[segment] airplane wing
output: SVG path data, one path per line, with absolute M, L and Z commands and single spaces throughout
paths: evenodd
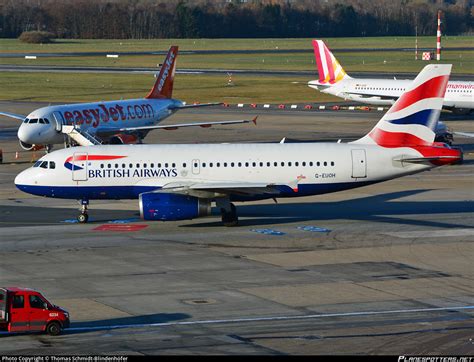
M 267 194 L 277 196 L 280 192 L 278 188 L 273 184 L 254 182 L 230 181 L 222 181 L 218 182 L 201 180 L 196 182 L 190 181 L 174 182 L 166 184 L 159 190 L 157 192 L 182 194 L 206 198 L 212 198 L 231 194 L 238 195 L 244 195 L 249 196 L 259 194 Z
M 396 96 L 392 96 L 376 94 L 363 93 L 351 91 L 350 92 L 346 92 L 353 95 L 358 95 L 362 97 L 360 98 L 370 98 L 377 97 L 381 99 L 382 100 L 396 100 L 400 97 Z M 342 93 L 344 93 L 343 91 Z
M 170 107 L 170 109 L 179 109 L 194 108 L 210 106 L 213 106 L 222 105 L 222 102 L 217 102 L 219 103 L 210 103 L 194 104 L 178 106 L 174 107 Z
M 456 135 L 464 136 L 465 137 L 474 138 L 474 133 L 464 132 L 452 132 Z
M 25 115 L 14 114 L 14 113 L 0 111 L 0 115 L 1 115 L 16 119 L 23 121 L 26 117 Z
M 251 120 L 234 120 L 228 121 L 206 122 L 200 122 L 180 124 L 164 125 L 149 126 L 139 127 L 134 127 L 122 128 L 117 131 L 123 132 L 138 131 L 147 131 L 156 129 L 175 130 L 179 128 L 200 126 L 201 127 L 206 128 L 210 127 L 214 125 L 222 125 L 235 124 L 248 123 L 253 122 L 255 125 L 256 123 L 257 116 Z

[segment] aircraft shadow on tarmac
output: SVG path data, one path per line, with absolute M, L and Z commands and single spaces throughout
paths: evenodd
M 311 203 L 286 203 L 257 205 L 250 203 L 237 204 L 240 226 L 251 226 L 280 225 L 298 222 L 316 222 L 337 219 L 357 220 L 374 222 L 446 228 L 472 227 L 472 225 L 453 224 L 439 221 L 409 219 L 410 215 L 422 215 L 427 216 L 441 214 L 474 213 L 474 204 L 471 200 L 453 201 L 424 201 L 394 200 L 419 194 L 431 190 L 423 189 L 388 193 L 341 201 L 318 203 L 317 198 Z M 43 207 L 22 206 L 19 200 L 17 206 L 0 206 L 0 227 L 13 226 L 22 226 L 44 224 L 55 224 L 60 223 L 65 225 L 69 222 L 75 222 L 76 212 L 72 203 L 70 208 L 48 208 L 47 213 Z M 116 221 L 121 219 L 141 222 L 138 211 L 122 210 L 107 210 L 95 209 L 92 202 L 90 210 L 90 224 L 99 224 Z M 218 209 L 213 207 L 212 214 L 216 219 L 210 222 L 209 219 L 195 219 L 193 223 L 179 226 L 187 228 L 222 227 Z M 21 223 L 17 220 L 21 214 Z
M 130 327 L 139 327 L 144 325 L 161 324 L 180 321 L 191 318 L 191 315 L 184 313 L 162 313 L 158 314 L 155 314 L 108 319 L 99 320 L 82 322 L 72 322 L 69 330 L 64 331 L 68 334 L 85 333 L 102 330 L 116 329 Z
M 257 205 L 243 204 L 237 206 L 240 226 L 257 226 L 281 224 L 300 222 L 313 222 L 337 219 L 343 219 L 422 226 L 449 228 L 472 227 L 471 225 L 452 224 L 438 221 L 409 219 L 408 216 L 421 214 L 425 216 L 440 214 L 450 214 L 474 212 L 474 205 L 472 201 L 392 201 L 392 200 L 411 196 L 432 190 L 426 189 L 390 193 L 334 202 L 294 203 Z M 220 222 L 207 222 L 194 224 L 182 225 L 182 227 L 204 227 L 221 226 Z

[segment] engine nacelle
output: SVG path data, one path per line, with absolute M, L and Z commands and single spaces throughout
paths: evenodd
M 19 141 L 21 148 L 27 151 L 37 151 L 42 149 L 46 146 L 42 145 L 38 145 L 25 143 L 26 142 Z
M 157 193 L 150 192 L 148 193 L 143 193 L 139 195 L 140 214 L 142 219 L 147 220 L 157 220 L 166 221 L 185 220 L 210 215 L 211 211 L 211 202 L 212 201 L 191 196 L 177 194 Z
M 118 134 L 112 137 L 111 136 L 109 143 L 112 144 L 133 144 L 137 143 L 138 139 L 138 137 L 134 135 L 120 134 Z

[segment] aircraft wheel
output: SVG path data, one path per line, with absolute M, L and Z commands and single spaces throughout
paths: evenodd
M 79 223 L 87 223 L 88 221 L 88 214 L 86 213 L 82 213 L 78 215 L 77 219 Z
M 238 225 L 238 218 L 235 205 L 231 203 L 230 206 L 231 206 L 231 210 L 229 212 L 224 209 L 221 209 L 222 215 L 222 221 L 225 226 L 229 227 L 233 227 Z

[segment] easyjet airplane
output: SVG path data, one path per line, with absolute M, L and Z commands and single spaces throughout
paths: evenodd
M 178 51 L 178 46 L 172 46 L 169 50 L 155 83 L 153 87 L 145 98 L 102 102 L 58 105 L 45 107 L 33 111 L 27 116 L 0 111 L 1 115 L 15 118 L 23 121 L 18 130 L 18 137 L 22 148 L 26 150 L 37 149 L 47 145 L 48 151 L 53 144 L 69 143 L 69 137 L 81 145 L 88 145 L 104 143 L 117 144 L 140 143 L 149 131 L 156 129 L 165 129 L 169 130 L 192 126 L 209 127 L 216 124 L 248 123 L 250 120 L 239 120 L 215 122 L 206 122 L 166 125 L 157 125 L 163 120 L 178 110 L 186 108 L 199 107 L 220 104 L 212 103 L 192 105 L 185 105 L 182 101 L 172 98 L 173 85 Z M 251 120 L 255 123 L 255 119 Z
M 238 219 L 233 201 L 248 201 L 284 197 L 294 197 L 323 194 L 360 187 L 458 162 L 462 159 L 462 151 L 434 141 L 436 128 L 452 65 L 427 65 L 390 109 L 367 135 L 356 141 L 348 143 L 200 144 L 100 146 L 68 148 L 49 153 L 16 177 L 15 184 L 21 191 L 40 196 L 80 200 L 82 207 L 78 220 L 85 223 L 88 219 L 87 208 L 90 200 L 103 199 L 138 199 L 142 218 L 146 220 L 178 220 L 191 219 L 210 214 L 212 201 L 220 209 L 223 223 L 228 226 L 237 225 Z
M 367 104 L 378 105 L 392 105 L 396 99 L 400 97 L 411 84 L 413 80 L 380 79 L 368 78 L 352 78 L 346 73 L 331 51 L 327 47 L 323 40 L 312 40 L 318 71 L 319 79 L 308 82 L 308 86 L 326 93 L 342 98 Z M 474 83 L 463 81 L 450 81 L 447 86 L 447 90 L 444 100 L 443 107 L 456 113 L 465 114 L 473 111 L 474 107 Z

